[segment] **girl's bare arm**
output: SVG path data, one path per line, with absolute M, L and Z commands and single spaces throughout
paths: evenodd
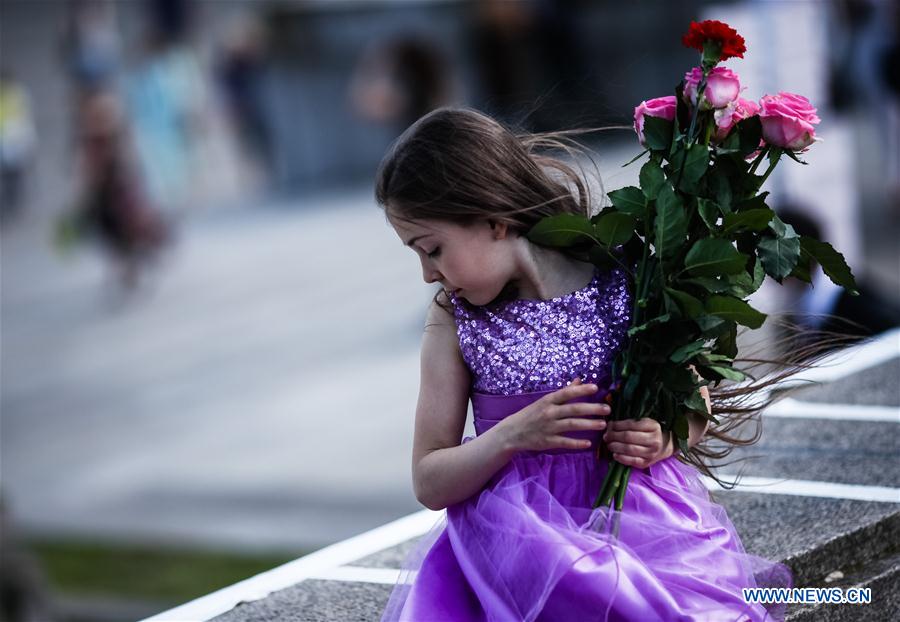
M 498 425 L 468 442 L 460 445 L 467 412 L 471 377 L 459 350 L 455 322 L 447 312 L 433 304 L 429 309 L 422 345 L 420 388 L 416 412 L 412 468 L 415 494 L 420 503 L 433 510 L 439 510 L 469 497 L 481 490 L 491 477 L 511 459 L 515 452 L 506 441 L 502 426 Z

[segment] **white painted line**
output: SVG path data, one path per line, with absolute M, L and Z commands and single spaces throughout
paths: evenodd
M 742 476 L 734 490 L 740 492 L 745 492 L 761 494 L 778 494 L 794 496 L 801 496 L 895 503 L 900 503 L 900 489 L 888 487 L 835 483 L 818 481 Z M 713 479 L 700 475 L 708 490 L 720 492 L 727 491 L 719 486 Z M 733 481 L 737 476 L 728 474 L 719 476 L 723 479 Z
M 320 579 L 336 581 L 372 583 L 394 585 L 401 577 L 408 583 L 414 580 L 417 571 L 405 571 L 393 568 L 371 568 L 348 565 L 362 557 L 385 549 L 426 533 L 445 517 L 445 511 L 423 510 L 303 557 L 246 580 L 147 619 L 143 622 L 158 621 L 201 622 L 231 610 L 240 602 L 247 602 L 264 598 L 275 591 L 293 586 L 305 579 Z M 846 484 L 816 481 L 743 476 L 735 490 L 739 492 L 900 503 L 900 488 Z M 700 475 L 704 484 L 710 491 L 725 492 L 713 479 Z M 723 474 L 722 479 L 733 480 L 735 475 Z
M 877 422 L 900 423 L 900 406 L 878 406 L 847 404 L 831 404 L 802 401 L 791 398 L 783 398 L 762 412 L 764 416 L 776 418 L 787 418 L 833 420 L 865 422 Z
M 406 541 L 415 536 L 424 534 L 445 517 L 445 511 L 436 512 L 429 510 L 423 510 L 346 540 L 334 544 L 255 576 L 146 619 L 144 622 L 202 622 L 233 609 L 238 603 L 253 601 L 266 597 L 272 592 L 292 586 L 310 577 L 354 561 Z
M 762 494 L 778 494 L 792 496 L 802 496 L 896 503 L 900 503 L 900 489 L 887 487 L 844 484 L 818 481 L 781 479 L 761 477 L 743 476 L 734 491 Z M 404 571 L 394 568 L 377 569 L 349 566 L 327 570 L 311 578 L 385 584 L 394 584 L 403 576 L 404 582 L 413 582 L 417 571 Z M 711 478 L 700 476 L 708 489 L 717 492 L 726 492 Z M 733 480 L 735 475 L 723 475 L 723 479 Z M 410 534 L 411 538 L 420 534 Z
M 337 581 L 373 583 L 393 585 L 399 580 L 402 572 L 400 569 L 388 568 L 373 568 L 354 566 L 342 566 L 323 571 L 307 578 Z M 417 573 L 415 570 L 406 572 L 408 576 L 407 582 L 411 582 Z

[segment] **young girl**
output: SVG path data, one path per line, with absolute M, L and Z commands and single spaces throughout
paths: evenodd
M 743 602 L 741 587 L 793 585 L 788 567 L 747 553 L 724 509 L 712 501 L 695 468 L 677 457 L 672 439 L 653 418 L 607 422 L 611 409 L 602 401 L 609 389 L 612 360 L 625 343 L 632 301 L 627 275 L 621 267 L 603 270 L 560 251 L 531 243 L 524 235 L 540 218 L 561 212 L 592 216 L 589 194 L 577 175 L 563 162 L 535 153 L 536 147 L 563 144 L 537 135 L 517 135 L 488 116 L 468 109 L 442 108 L 422 117 L 397 139 L 379 168 L 375 197 L 401 240 L 419 256 L 425 281 L 442 285 L 429 310 L 421 356 L 421 383 L 415 423 L 413 477 L 416 496 L 427 507 L 447 514 L 408 554 L 381 620 L 385 621 L 763 620 L 784 614 Z M 621 513 L 607 507 L 592 508 L 608 466 L 607 455 L 633 468 Z M 691 419 L 689 444 L 693 449 L 708 431 L 704 417 Z M 460 441 L 471 399 L 476 435 Z M 558 170 L 579 189 L 577 196 L 547 170 Z

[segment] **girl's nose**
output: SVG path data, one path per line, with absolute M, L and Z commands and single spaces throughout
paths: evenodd
M 432 269 L 427 266 L 423 266 L 423 280 L 427 283 L 432 283 L 440 280 L 440 273 L 437 271 Z

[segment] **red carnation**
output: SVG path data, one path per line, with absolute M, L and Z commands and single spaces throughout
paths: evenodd
M 704 49 L 704 42 L 713 41 L 721 47 L 719 61 L 723 61 L 733 57 L 743 58 L 743 54 L 746 50 L 745 41 L 734 29 L 722 22 L 714 20 L 706 20 L 700 23 L 692 21 L 688 32 L 682 37 L 682 43 L 687 47 L 696 49 L 702 53 Z

